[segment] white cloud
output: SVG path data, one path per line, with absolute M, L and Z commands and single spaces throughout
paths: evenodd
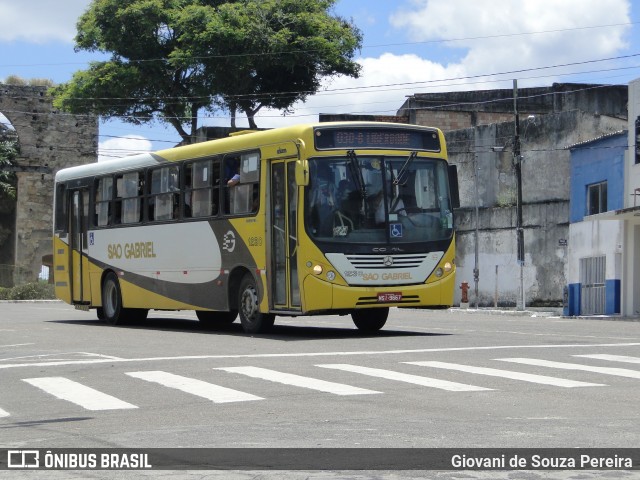
M 128 155 L 132 155 L 147 152 L 152 150 L 152 142 L 143 136 L 137 135 L 127 135 L 123 137 L 112 138 L 99 143 L 98 162 L 107 161 L 123 157 Z
M 630 22 L 630 0 L 610 0 L 606 2 L 599 0 L 493 0 L 489 2 L 480 2 L 472 0 L 412 0 L 413 9 L 399 11 L 390 18 L 392 25 L 408 32 L 412 41 L 438 41 L 449 40 L 443 45 L 467 51 L 466 56 L 460 60 L 460 64 L 470 75 L 537 67 L 604 58 L 615 55 L 628 45 L 625 36 L 632 26 L 622 24 Z M 604 28 L 583 28 L 618 24 Z M 545 32 L 527 35 L 521 33 Z
M 78 18 L 89 6 L 91 0 L 64 0 L 60 2 L 48 0 L 27 0 L 23 1 L 9 0 L 0 0 L 0 41 L 10 41 L 23 40 L 35 43 L 43 43 L 49 41 L 59 41 L 71 43 L 76 33 L 76 23 Z
M 477 89 L 510 88 L 513 78 L 520 78 L 520 86 L 547 85 L 556 81 L 570 81 L 563 74 L 614 66 L 603 63 L 549 70 L 542 67 L 594 60 L 621 55 L 626 47 L 630 25 L 621 25 L 604 28 L 582 28 L 587 27 L 630 23 L 630 4 L 628 0 L 562 0 L 494 0 L 483 2 L 475 0 L 412 0 L 409 7 L 392 15 L 389 22 L 399 31 L 409 35 L 408 41 L 429 43 L 414 45 L 414 54 L 401 55 L 388 53 L 375 57 L 361 58 L 362 74 L 359 80 L 340 76 L 325 85 L 328 90 L 311 97 L 303 104 L 296 105 L 294 116 L 278 117 L 278 112 L 262 112 L 258 120 L 259 126 L 272 127 L 299 122 L 316 121 L 319 113 L 395 114 L 407 96 L 415 93 Z M 529 69 L 533 71 L 504 75 L 500 84 L 491 74 Z M 531 32 L 548 32 L 528 35 L 517 35 Z M 365 43 L 376 43 L 373 39 L 365 39 Z

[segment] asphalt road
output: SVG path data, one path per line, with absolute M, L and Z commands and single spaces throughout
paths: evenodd
M 79 312 L 64 303 L 0 303 L 0 446 L 7 448 L 170 448 L 174 447 L 399 448 L 507 448 L 640 447 L 640 322 L 572 319 L 535 314 L 513 315 L 488 312 L 393 310 L 385 328 L 375 335 L 362 335 L 347 317 L 277 318 L 273 333 L 253 337 L 243 334 L 238 324 L 217 328 L 202 326 L 191 312 L 151 312 L 147 322 L 116 328 L 97 321 L 93 312 Z M 494 472 L 477 472 L 470 478 L 497 478 Z M 186 478 L 203 478 L 204 473 L 181 473 Z M 107 478 L 95 472 L 76 478 Z M 377 478 L 380 473 L 364 476 L 360 473 L 350 478 Z M 389 478 L 422 478 L 391 473 Z M 616 478 L 631 478 L 632 473 L 620 472 Z M 324 473 L 316 478 L 345 478 Z M 535 478 L 561 478 L 537 473 Z M 596 478 L 586 471 L 581 478 Z M 256 478 L 237 473 L 238 478 Z

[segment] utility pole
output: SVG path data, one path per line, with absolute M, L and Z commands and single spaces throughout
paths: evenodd
M 520 294 L 521 296 L 518 309 L 525 310 L 524 272 L 524 262 L 525 258 L 524 253 L 523 221 L 522 216 L 522 179 L 521 164 L 522 158 L 521 153 L 520 136 L 519 117 L 517 104 L 518 88 L 516 79 L 513 79 L 513 86 L 514 112 L 514 122 L 515 126 L 514 137 L 513 161 L 516 177 L 517 203 L 516 207 L 517 211 L 516 226 L 517 255 L 518 263 L 520 267 Z
M 474 183 L 475 187 L 475 234 L 474 238 L 475 248 L 475 261 L 473 273 L 475 286 L 474 290 L 475 302 L 475 308 L 478 309 L 479 283 L 479 211 L 479 203 L 478 184 L 479 180 L 478 177 L 479 173 L 478 162 L 478 152 L 474 156 L 475 176 L 474 174 L 475 179 Z

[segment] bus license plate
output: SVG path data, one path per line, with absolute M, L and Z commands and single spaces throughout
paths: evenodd
M 387 292 L 383 293 L 378 293 L 377 298 L 378 303 L 388 303 L 397 302 L 401 301 L 402 297 L 402 293 L 400 292 Z

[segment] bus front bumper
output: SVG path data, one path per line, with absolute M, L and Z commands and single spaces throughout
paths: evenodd
M 455 272 L 452 272 L 441 279 L 428 283 L 417 285 L 404 285 L 367 287 L 338 285 L 330 283 L 312 275 L 307 276 L 304 280 L 304 313 L 310 313 L 331 310 L 346 311 L 355 309 L 389 307 L 439 308 L 452 306 L 455 286 Z

